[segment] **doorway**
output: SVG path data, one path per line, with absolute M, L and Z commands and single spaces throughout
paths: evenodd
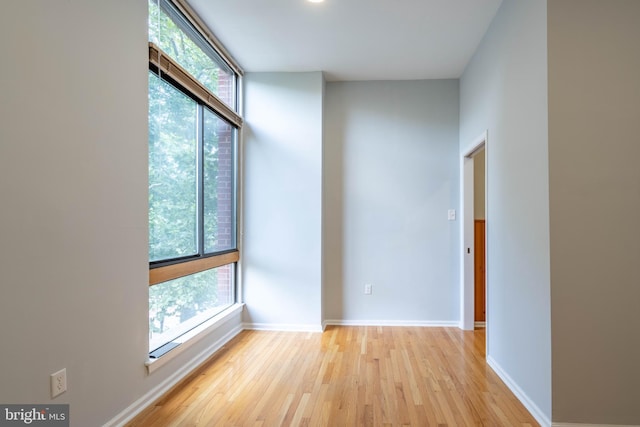
M 473 154 L 474 172 L 474 252 L 473 260 L 474 264 L 474 327 L 485 327 L 486 323 L 486 282 L 485 278 L 486 264 L 486 231 L 485 208 L 485 150 L 484 147 Z
M 476 326 L 485 326 L 487 321 L 486 312 L 488 287 L 487 282 L 487 246 L 486 242 L 487 230 L 487 174 L 488 134 L 486 131 L 471 143 L 470 149 L 464 152 L 461 157 L 462 229 L 461 237 L 463 250 L 461 257 L 461 328 L 465 330 L 473 330 Z

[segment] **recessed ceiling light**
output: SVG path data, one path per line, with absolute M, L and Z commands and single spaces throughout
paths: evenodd
M 320 3 L 324 2 L 324 0 L 306 0 L 312 3 Z

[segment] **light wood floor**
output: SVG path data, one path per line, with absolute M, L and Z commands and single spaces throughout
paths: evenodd
M 485 334 L 483 330 L 464 331 L 454 328 L 371 327 L 328 327 L 324 333 L 244 331 L 229 343 L 210 360 L 164 397 L 137 416 L 128 426 L 431 426 L 538 426 L 534 419 L 485 362 Z

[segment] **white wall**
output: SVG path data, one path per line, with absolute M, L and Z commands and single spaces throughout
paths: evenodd
M 485 149 L 483 148 L 473 156 L 474 168 L 473 170 L 474 174 L 474 219 L 485 219 Z
M 640 94 L 640 2 L 633 0 L 565 0 L 549 2 L 549 132 L 550 178 L 553 382 L 553 420 L 558 422 L 640 425 L 640 332 L 640 271 L 637 264 L 640 259 Z
M 447 209 L 459 207 L 458 144 L 458 80 L 432 81 L 364 82 L 327 82 L 324 160 L 325 243 L 324 254 L 325 259 L 326 315 L 328 321 L 425 323 L 442 321 L 458 324 L 459 298 L 458 283 L 459 221 L 447 221 Z M 366 283 L 373 284 L 373 294 L 364 296 L 362 289 Z
M 245 113 L 245 170 L 243 258 L 243 289 L 246 306 L 245 321 L 254 327 L 320 330 L 322 319 L 322 262 L 321 258 L 322 234 L 322 159 L 323 77 L 321 72 L 305 73 L 249 73 L 244 77 Z
M 101 2 L 36 0 L 7 3 L 0 17 L 0 55 L 3 64 L 0 85 L 0 263 L 1 278 L 0 317 L 1 330 L 0 397 L 1 403 L 70 403 L 71 426 L 100 426 L 112 419 L 125 408 L 169 378 L 215 340 L 241 324 L 238 317 L 149 377 L 144 366 L 148 350 L 147 162 L 147 7 L 145 2 L 113 1 Z M 49 374 L 66 367 L 69 390 L 52 401 L 49 396 Z
M 551 415 L 551 358 L 548 157 L 546 1 L 505 0 L 461 79 L 460 88 L 460 153 L 466 152 L 481 133 L 488 129 L 488 143 L 486 166 L 488 170 L 487 191 L 488 200 L 487 221 L 487 265 L 488 277 L 487 286 L 488 356 L 520 389 L 529 408 L 541 421 L 549 422 Z

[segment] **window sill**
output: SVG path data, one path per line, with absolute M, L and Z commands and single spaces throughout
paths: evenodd
M 197 327 L 173 341 L 181 343 L 178 346 L 156 359 L 148 359 L 145 363 L 149 374 L 153 373 L 162 366 L 182 353 L 190 347 L 227 322 L 234 316 L 241 312 L 244 306 L 244 303 L 237 303 L 203 323 Z

